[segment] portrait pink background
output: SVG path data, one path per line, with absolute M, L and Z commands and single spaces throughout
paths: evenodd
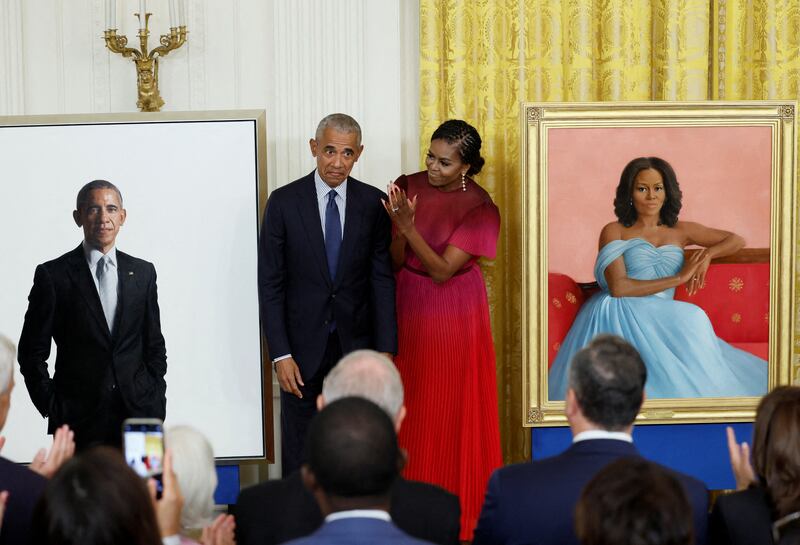
M 734 232 L 744 236 L 748 248 L 769 248 L 770 240 L 771 132 L 770 127 L 720 127 L 632 128 L 561 128 L 548 130 L 548 271 L 567 274 L 580 283 L 594 281 L 593 268 L 598 249 L 599 233 L 604 225 L 615 220 L 613 202 L 622 169 L 634 157 L 657 156 L 669 162 L 674 169 L 683 195 L 680 219 Z

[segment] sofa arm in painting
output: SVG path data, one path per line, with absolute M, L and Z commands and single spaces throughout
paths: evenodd
M 583 292 L 577 283 L 570 277 L 564 274 L 556 273 L 548 273 L 548 367 L 552 364 L 562 342 L 572 325 L 579 310 L 585 299 Z

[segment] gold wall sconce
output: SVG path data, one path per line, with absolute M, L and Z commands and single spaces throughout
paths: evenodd
M 139 0 L 139 12 L 134 14 L 139 20 L 139 33 L 140 49 L 127 47 L 128 41 L 126 35 L 117 35 L 116 8 L 117 0 L 106 0 L 106 24 L 107 28 L 104 32 L 104 40 L 110 51 L 132 59 L 136 66 L 138 95 L 137 106 L 141 112 L 158 112 L 164 104 L 158 89 L 158 64 L 159 58 L 180 47 L 185 43 L 187 35 L 185 20 L 184 0 L 168 0 L 169 8 L 170 34 L 160 36 L 160 45 L 148 52 L 149 20 L 151 13 L 147 13 L 146 0 Z

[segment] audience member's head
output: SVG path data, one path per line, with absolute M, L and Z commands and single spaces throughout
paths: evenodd
M 569 373 L 569 386 L 567 394 L 566 413 L 574 432 L 578 428 L 591 427 L 614 431 L 628 430 L 632 425 L 644 400 L 644 389 L 647 373 L 644 363 L 635 348 L 620 337 L 609 335 L 599 335 L 575 355 L 572 361 Z
M 323 514 L 349 509 L 368 508 L 388 510 L 389 492 L 400 471 L 403 461 L 393 424 L 386 412 L 372 402 L 360 397 L 346 397 L 330 403 L 318 413 L 310 425 L 306 448 L 308 462 L 303 467 L 303 478 L 306 486 L 315 496 Z
M 119 451 L 103 446 L 85 452 L 65 463 L 49 482 L 35 512 L 33 525 L 34 543 L 57 545 L 160 545 L 161 539 L 153 505 L 144 480 L 138 476 L 128 467 Z
M 752 455 L 754 470 L 760 481 L 766 488 L 773 503 L 776 518 L 780 518 L 800 509 L 800 387 L 792 386 L 782 386 L 775 389 L 763 397 L 757 409 L 752 450 Z
M 365 349 L 352 352 L 342 358 L 326 377 L 323 383 L 322 393 L 317 400 L 318 409 L 322 409 L 324 405 L 345 397 L 363 397 L 376 404 L 384 410 L 395 423 L 395 428 L 399 429 L 406 412 L 403 402 L 404 398 L 403 384 L 399 373 L 393 363 L 385 356 L 372 350 Z
M 195 529 L 202 528 L 211 523 L 214 513 L 214 502 L 213 495 L 217 485 L 217 477 L 212 447 L 203 434 L 189 426 L 177 426 L 166 429 L 164 440 L 171 450 L 172 456 L 172 466 L 184 499 L 181 515 L 181 526 L 185 529 Z
M 620 458 L 603 469 L 589 482 L 583 491 L 576 507 L 576 532 L 582 545 L 688 545 L 693 543 L 692 511 L 680 482 L 664 468 L 640 458 Z
M 0 333 L 0 430 L 4 427 L 7 419 L 10 407 L 11 393 L 14 386 L 13 374 L 16 357 L 16 348 L 13 342 L 5 336 Z

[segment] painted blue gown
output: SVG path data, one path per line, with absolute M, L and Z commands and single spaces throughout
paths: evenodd
M 765 360 L 732 346 L 716 336 L 709 319 L 701 308 L 693 304 L 674 300 L 674 287 L 652 295 L 637 297 L 611 297 L 604 273 L 606 268 L 622 254 L 628 277 L 640 280 L 656 279 L 677 274 L 683 266 L 684 251 L 677 245 L 656 246 L 641 238 L 610 241 L 600 250 L 593 273 L 601 289 L 583 305 L 564 341 L 549 372 L 549 400 L 561 400 L 565 398 L 569 365 L 574 355 L 598 334 L 609 333 L 621 336 L 638 349 L 647 367 L 646 395 L 650 398 L 757 396 L 767 393 L 768 366 Z

